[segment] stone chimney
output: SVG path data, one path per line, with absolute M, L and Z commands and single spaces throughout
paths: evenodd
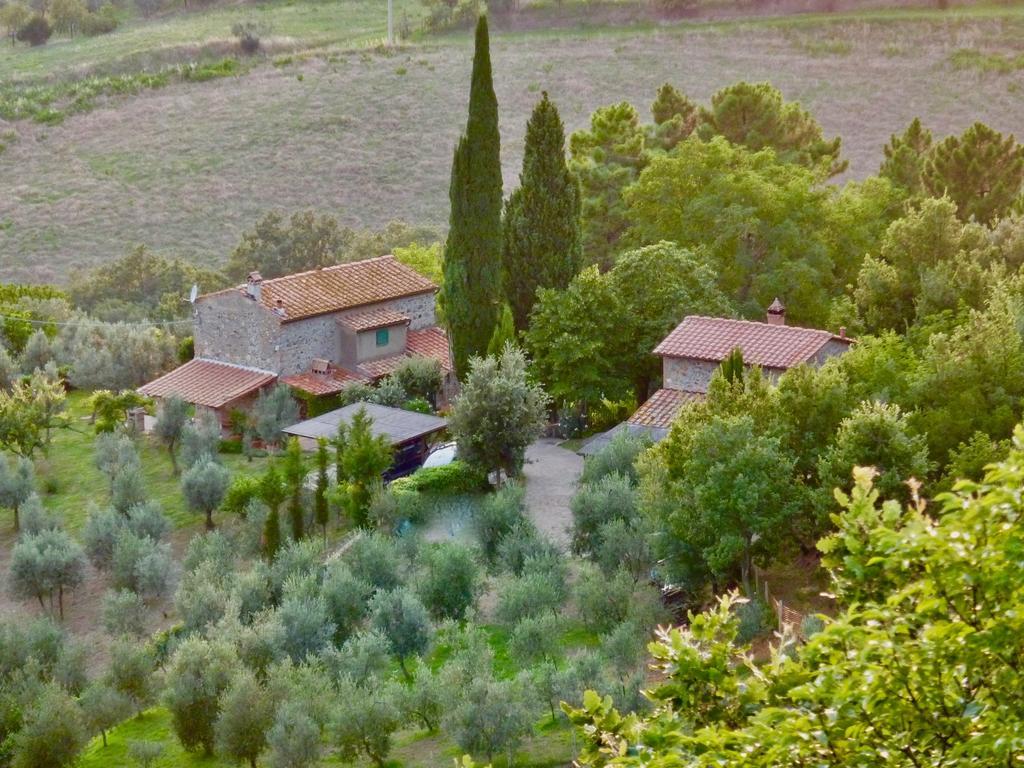
M 261 300 L 261 295 L 263 278 L 257 270 L 249 273 L 247 278 L 246 291 L 249 297 L 258 302 Z
M 766 322 L 771 325 L 785 325 L 785 308 L 777 296 L 767 310 Z
M 279 298 L 276 301 L 274 309 L 274 312 L 282 318 L 286 316 L 286 311 L 283 302 L 283 300 Z

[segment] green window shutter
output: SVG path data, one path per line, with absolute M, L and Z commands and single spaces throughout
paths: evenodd
M 386 347 L 389 343 L 389 329 L 385 328 L 376 330 L 376 347 Z

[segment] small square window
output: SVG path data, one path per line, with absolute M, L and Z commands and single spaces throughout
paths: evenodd
M 389 343 L 389 329 L 385 328 L 376 330 L 376 347 L 386 347 Z

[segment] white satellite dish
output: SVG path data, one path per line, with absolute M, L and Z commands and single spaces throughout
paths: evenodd
M 197 298 L 198 294 L 198 285 L 194 283 L 190 291 L 189 298 L 189 303 L 194 304 Z

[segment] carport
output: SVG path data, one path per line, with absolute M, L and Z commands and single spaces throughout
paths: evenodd
M 395 449 L 395 461 L 387 476 L 398 476 L 414 469 L 421 464 L 429 449 L 430 438 L 446 428 L 446 420 L 438 416 L 365 402 L 358 402 L 284 428 L 283 433 L 297 437 L 304 450 L 315 450 L 319 438 L 333 439 L 337 434 L 340 423 L 350 427 L 356 413 L 363 409 L 371 420 L 370 430 L 375 436 L 384 436 Z

